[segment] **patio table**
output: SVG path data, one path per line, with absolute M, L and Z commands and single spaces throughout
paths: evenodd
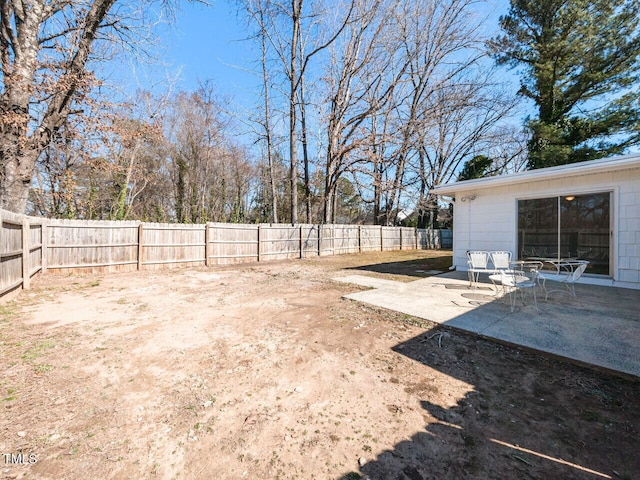
M 539 261 L 522 260 L 510 262 L 510 269 L 497 274 L 490 275 L 489 278 L 496 288 L 496 295 L 499 295 L 498 282 L 502 287 L 503 296 L 507 292 L 507 288 L 511 288 L 511 310 L 513 313 L 515 306 L 515 299 L 517 292 L 525 289 L 532 288 L 534 300 L 534 305 L 537 309 L 537 297 L 534 289 L 539 286 L 538 277 L 538 273 L 543 264 Z M 521 295 L 523 303 L 525 298 Z

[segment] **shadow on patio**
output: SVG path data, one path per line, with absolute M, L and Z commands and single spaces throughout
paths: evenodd
M 378 454 L 376 459 L 362 464 L 359 472 L 344 475 L 341 480 L 361 478 L 410 480 L 447 479 L 559 478 L 568 479 L 616 478 L 640 478 L 640 457 L 636 454 L 639 448 L 640 412 L 637 408 L 637 399 L 640 395 L 640 359 L 637 353 L 640 346 L 639 291 L 584 285 L 577 285 L 578 299 L 559 293 L 539 302 L 539 308 L 520 304 L 512 314 L 508 303 L 496 298 L 489 284 L 470 290 L 464 272 L 456 272 L 407 283 L 396 282 L 357 275 L 335 279 L 374 288 L 345 297 L 442 324 L 396 346 L 392 350 L 425 365 L 425 391 L 416 393 L 427 424 L 411 437 Z M 465 396 L 445 406 L 428 403 L 428 373 L 431 368 L 473 386 Z M 474 342 L 456 342 L 460 337 L 476 334 Z M 595 371 L 577 366 L 572 363 L 599 367 Z M 626 378 L 613 377 L 603 370 L 614 371 Z M 511 348 L 507 345 L 524 346 L 525 350 Z M 558 361 L 558 356 L 571 362 Z
M 635 290 L 588 285 L 576 285 L 577 299 L 560 292 L 551 294 L 548 301 L 540 300 L 536 309 L 530 302 L 526 305 L 519 304 L 511 314 L 507 299 L 497 298 L 490 284 L 481 284 L 475 289 L 470 288 L 464 272 L 452 272 L 406 283 L 374 278 L 362 275 L 342 276 L 336 280 L 374 288 L 346 295 L 347 298 L 396 311 L 498 341 L 566 359 L 579 364 L 593 366 L 622 374 L 640 377 L 640 357 L 637 353 L 640 348 L 640 290 Z

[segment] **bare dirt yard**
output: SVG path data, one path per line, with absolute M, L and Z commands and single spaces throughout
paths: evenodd
M 449 252 L 402 251 L 223 267 L 85 276 L 47 276 L 35 278 L 33 289 L 0 307 L 0 454 L 0 478 L 67 479 L 409 479 L 640 479 L 640 383 L 553 360 L 341 298 L 360 287 L 335 282 L 330 279 L 358 267 L 357 273 L 409 281 L 450 264 Z

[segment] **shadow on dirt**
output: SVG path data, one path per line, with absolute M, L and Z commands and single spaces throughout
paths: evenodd
M 428 277 L 433 275 L 435 271 L 442 272 L 448 270 L 452 262 L 452 256 L 446 256 L 424 259 L 419 259 L 395 262 L 379 263 L 346 268 L 349 270 L 353 270 L 373 272 L 383 274 L 387 274 L 402 275 L 420 278 Z
M 637 404 L 640 393 L 640 382 L 615 377 L 525 352 L 441 327 L 437 327 L 406 342 L 396 345 L 393 350 L 424 365 L 426 378 L 432 368 L 474 387 L 451 408 L 430 403 L 428 390 L 418 391 L 414 400 L 425 412 L 426 426 L 416 425 L 416 432 L 410 440 L 403 441 L 361 466 L 360 471 L 345 474 L 340 480 L 367 478 L 372 480 L 483 479 L 553 479 L 640 478 L 640 440 L 640 414 Z

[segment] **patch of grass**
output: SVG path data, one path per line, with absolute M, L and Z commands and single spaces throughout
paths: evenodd
M 56 344 L 53 340 L 49 338 L 35 343 L 33 346 L 28 349 L 21 355 L 21 359 L 25 361 L 30 362 L 44 355 L 45 355 L 46 351 L 55 348 Z
M 3 402 L 7 402 L 15 400 L 19 397 L 18 396 L 16 393 L 15 389 L 11 388 L 9 389 L 7 389 L 7 396 L 2 399 Z
M 51 371 L 55 368 L 53 365 L 47 364 L 37 364 L 35 367 L 35 371 L 40 374 L 45 373 Z
M 8 304 L 0 305 L 0 321 L 4 321 L 8 320 L 17 313 L 17 305 L 14 303 L 10 303 Z

